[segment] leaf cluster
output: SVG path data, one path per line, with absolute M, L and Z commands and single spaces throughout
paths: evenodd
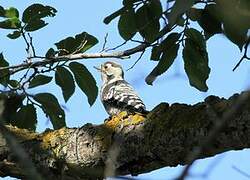
M 118 29 L 121 36 L 125 41 L 133 40 L 137 32 L 142 37 L 145 43 L 150 43 L 152 47 L 151 56 L 151 60 L 159 62 L 146 78 L 147 84 L 152 85 L 157 77 L 167 71 L 177 57 L 179 51 L 182 51 L 182 55 L 184 62 L 184 68 L 189 80 L 190 84 L 201 91 L 208 91 L 206 81 L 209 77 L 210 69 L 208 64 L 209 60 L 206 46 L 207 40 L 216 34 L 223 34 L 232 42 L 238 46 L 240 50 L 247 44 L 248 37 L 247 33 L 250 28 L 250 5 L 248 0 L 204 0 L 200 1 L 190 0 L 167 0 L 167 9 L 163 9 L 164 5 L 160 0 L 148 0 L 144 1 L 134 0 L 123 0 L 123 7 L 105 18 L 103 22 L 107 24 L 118 16 Z M 196 23 L 201 27 L 197 29 Z
M 95 79 L 84 65 L 76 62 L 57 64 L 53 63 L 53 59 L 57 56 L 69 55 L 78 53 L 82 53 L 93 47 L 99 41 L 94 37 L 86 32 L 82 32 L 74 37 L 68 37 L 56 43 L 55 42 L 56 49 L 50 48 L 46 53 L 45 58 L 51 59 L 51 63 L 48 67 L 34 68 L 30 67 L 28 70 L 20 80 L 11 79 L 11 72 L 8 68 L 0 70 L 0 84 L 6 88 L 10 89 L 10 91 L 3 92 L 1 100 L 4 104 L 2 108 L 4 113 L 3 118 L 4 116 L 5 123 L 10 123 L 19 127 L 35 130 L 37 121 L 36 109 L 40 107 L 50 120 L 55 130 L 66 125 L 64 110 L 58 101 L 56 96 L 50 93 L 43 93 L 33 94 L 27 93 L 33 89 L 49 83 L 53 80 L 52 76 L 45 75 L 46 72 L 54 71 L 55 84 L 59 86 L 62 92 L 65 102 L 67 102 L 74 93 L 77 85 L 87 97 L 89 103 L 91 106 L 95 102 L 98 92 Z M 33 4 L 25 9 L 22 14 L 22 18 L 19 18 L 19 13 L 17 9 L 13 7 L 6 9 L 0 6 L 0 16 L 4 18 L 4 20 L 0 22 L 0 28 L 5 29 L 12 29 L 16 30 L 6 36 L 14 40 L 22 35 L 27 44 L 27 49 L 34 48 L 32 42 L 28 42 L 25 34 L 45 27 L 48 23 L 43 19 L 47 17 L 54 17 L 57 11 L 56 9 L 50 6 L 46 6 L 41 4 Z M 1 52 L 0 57 L 0 68 L 5 68 L 10 65 Z M 33 73 L 29 77 L 28 72 L 33 68 Z M 36 58 L 35 52 L 33 57 Z
M 24 32 L 30 32 L 38 30 L 49 24 L 44 21 L 44 18 L 49 17 L 54 17 L 57 11 L 56 9 L 50 6 L 45 6 L 41 4 L 34 4 L 26 8 L 22 14 L 22 18 L 19 17 L 19 12 L 16 8 L 12 7 L 7 9 L 4 9 L 1 5 L 0 8 L 0 15 L 4 20 L 0 22 L 0 28 L 5 29 L 11 29 L 15 30 L 13 32 L 8 34 L 7 36 L 11 39 L 15 39 L 20 37 Z

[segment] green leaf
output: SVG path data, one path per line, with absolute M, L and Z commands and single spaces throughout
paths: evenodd
M 52 48 L 50 48 L 47 52 L 45 56 L 47 58 L 51 58 L 55 57 L 55 56 L 57 52 Z
M 80 88 L 86 95 L 88 98 L 88 102 L 90 105 L 91 106 L 93 105 L 97 97 L 98 93 L 98 88 L 97 88 L 95 79 L 93 77 L 86 67 L 82 64 L 75 62 L 71 62 L 69 65 L 70 70 L 73 72 L 75 80 L 77 84 Z
M 41 19 L 47 17 L 54 17 L 56 14 L 57 10 L 54 8 L 50 6 L 45 6 L 41 4 L 32 4 L 32 5 L 26 8 L 23 13 L 22 20 L 24 23 L 28 23 L 28 24 L 35 20 Z
M 172 48 L 176 43 L 179 39 L 181 34 L 177 33 L 170 33 L 167 37 L 167 38 L 163 40 L 159 46 L 156 46 L 152 48 L 151 57 L 152 60 L 156 60 L 157 62 L 159 60 L 161 56 L 164 51 L 168 51 L 168 49 Z
M 129 40 L 130 39 L 135 35 L 137 30 L 136 30 L 135 13 L 133 8 L 123 12 L 120 17 L 118 24 L 118 28 L 120 36 L 125 40 Z
M 213 36 L 213 35 L 218 33 L 222 33 L 222 24 L 220 20 L 219 19 L 219 10 L 217 6 L 218 5 L 212 4 L 208 4 L 204 9 L 202 12 L 200 19 L 201 20 L 198 20 L 199 25 L 202 27 L 205 32 L 205 34 L 209 37 Z
M 46 26 L 49 23 L 47 23 L 43 20 L 42 19 L 46 17 L 54 17 L 57 11 L 56 9 L 50 6 L 45 6 L 41 4 L 33 4 L 25 9 L 23 13 L 22 20 L 26 25 L 25 25 L 24 29 L 27 31 L 34 31 L 42 28 Z
M 16 88 L 21 84 L 16 80 L 9 80 L 8 84 L 14 88 Z
M 16 39 L 20 37 L 21 36 L 21 32 L 19 31 L 13 31 L 13 32 L 8 34 L 7 37 L 11 39 Z
M 176 33 L 172 33 L 168 35 L 167 38 L 162 41 L 161 46 L 163 46 L 163 49 L 166 50 L 169 48 L 171 48 L 179 39 L 181 35 L 182 34 Z
M 84 32 L 79 34 L 78 34 L 74 37 L 68 37 L 62 40 L 55 44 L 59 51 L 59 55 L 63 55 L 75 53 L 82 53 L 86 51 L 98 43 L 98 41 L 95 37 L 91 35 L 86 32 Z
M 77 51 L 77 49 L 79 45 L 73 37 L 68 37 L 56 43 L 55 44 L 59 52 L 59 55 L 63 55 L 70 54 L 76 51 Z
M 16 114 L 16 119 L 13 123 L 12 125 L 14 125 L 20 128 L 23 128 L 35 131 L 37 122 L 37 116 L 35 107 L 31 104 L 27 104 L 29 105 L 23 106 L 21 107 Z
M 156 78 L 160 75 L 167 71 L 171 65 L 172 65 L 174 61 L 177 56 L 179 47 L 179 44 L 172 44 L 171 48 L 163 49 L 163 53 L 159 62 L 155 68 L 153 70 L 146 78 L 146 83 L 150 85 L 152 85 Z
M 191 8 L 194 3 L 194 0 L 176 0 L 173 6 L 171 11 L 168 16 L 168 26 L 171 27 L 175 24 L 176 24 L 178 18 L 182 15 L 188 10 Z
M 152 17 L 153 18 L 159 19 L 162 15 L 162 6 L 160 0 L 149 0 L 149 4 L 148 2 L 147 6 L 149 9 L 150 14 Z
M 11 7 L 7 9 L 4 9 L 1 5 L 0 8 L 0 17 L 9 18 L 17 17 L 18 18 L 19 17 L 19 13 L 17 9 L 13 7 Z
M 46 21 L 39 19 L 35 20 L 34 20 L 27 24 L 24 28 L 26 31 L 30 32 L 35 31 L 44 27 L 49 24 L 44 22 Z
M 224 33 L 228 39 L 232 42 L 237 45 L 240 50 L 241 51 L 242 51 L 243 45 L 246 43 L 248 30 L 247 29 L 243 29 L 240 27 L 236 27 L 232 26 L 229 24 L 224 23 L 223 28 L 224 26 Z
M 77 34 L 75 37 L 76 42 L 79 44 L 78 48 L 78 52 L 81 52 L 82 53 L 86 51 L 91 48 L 98 43 L 98 39 L 95 37 L 87 33 L 88 32 L 84 32 L 80 34 Z
M 199 50 L 204 51 L 206 51 L 206 42 L 203 36 L 200 32 L 193 28 L 190 28 L 186 30 L 185 33 L 186 37 L 192 40 L 192 42 L 193 40 L 196 45 L 197 43 L 197 48 L 199 48 Z
M 192 20 L 193 21 L 199 21 L 202 15 L 203 9 L 191 8 L 187 11 L 187 14 L 188 18 Z
M 123 4 L 126 8 L 127 7 L 131 8 L 132 7 L 134 3 L 141 1 L 142 0 L 123 0 Z
M 161 12 L 162 11 L 160 2 L 158 0 L 156 1 L 150 1 L 150 3 L 146 4 L 139 8 L 136 12 L 136 22 L 137 28 L 142 37 L 144 37 L 146 40 L 147 41 L 151 43 L 155 41 L 155 40 L 158 35 L 160 29 L 160 25 L 159 20 Z
M 185 24 L 185 19 L 181 16 L 178 18 L 177 19 L 176 24 L 179 26 L 183 27 Z
M 5 17 L 5 10 L 1 5 L 0 8 L 0 17 Z
M 75 85 L 73 77 L 71 73 L 66 68 L 62 67 L 58 67 L 56 70 L 55 77 L 55 81 L 58 86 L 62 89 L 63 95 L 64 98 L 67 103 L 68 100 L 73 94 L 75 90 Z
M 6 124 L 13 124 L 16 119 L 16 113 L 19 108 L 23 106 L 23 103 L 22 103 L 25 97 L 24 95 L 20 95 L 15 93 L 9 93 L 7 96 L 6 93 L 1 93 L 1 97 L 3 98 L 4 102 L 4 107 L 2 107 L 4 110 L 2 116 L 5 121 Z
M 206 48 L 206 43 L 201 33 L 198 31 L 194 29 L 188 29 L 185 33 L 187 37 L 183 51 L 184 67 L 188 77 L 190 85 L 195 87 L 196 88 L 201 91 L 207 91 L 208 89 L 207 84 L 206 86 L 206 81 L 209 77 L 210 69 L 208 65 L 208 56 Z
M 5 70 L 0 70 L 0 84 L 1 84 L 6 87 L 8 84 L 8 83 L 10 76 L 9 69 L 3 69 Z M 8 67 L 9 65 L 9 64 L 5 59 L 2 53 L 0 53 L 0 68 L 4 67 Z
M 17 9 L 13 7 L 11 7 L 5 10 L 5 17 L 10 18 L 17 17 L 18 18 L 19 17 L 19 13 Z
M 162 49 L 161 46 L 155 46 L 152 48 L 151 55 L 150 59 L 156 61 L 158 61 L 159 60 L 162 53 Z
M 58 101 L 55 96 L 49 93 L 39 93 L 34 96 L 34 100 L 41 104 L 42 106 L 43 111 L 48 115 L 52 124 L 54 129 L 58 129 L 66 126 L 65 119 L 65 114 L 63 110 L 58 102 Z
M 112 20 L 121 15 L 126 9 L 127 8 L 123 7 L 122 8 L 116 11 L 110 15 L 106 17 L 105 18 L 103 21 L 105 24 L 109 24 Z
M 52 77 L 43 75 L 38 75 L 34 77 L 31 81 L 29 85 L 29 88 L 32 88 L 42 85 L 49 83 L 52 79 Z
M 229 1 L 224 0 L 224 1 L 221 0 L 221 2 L 217 3 L 219 11 L 220 18 L 223 24 L 223 27 L 224 33 L 229 40 L 238 46 L 241 51 L 243 46 L 246 42 L 247 39 L 249 35 L 248 32 L 250 28 L 250 20 L 249 22 L 250 16 L 250 4 L 249 0 Z
M 0 22 L 0 28 L 7 29 L 16 29 L 20 28 L 21 24 L 20 20 L 16 17 L 12 17 L 14 18 L 10 18 Z
M 163 73 L 168 70 L 168 69 L 173 63 L 177 55 L 179 47 L 179 45 L 177 42 L 179 39 L 181 35 L 182 34 L 176 33 L 170 33 L 167 37 L 167 38 L 163 40 L 159 46 L 154 49 L 154 51 L 152 50 L 151 58 L 160 59 L 159 63 L 157 65 L 152 71 L 146 78 L 146 83 L 150 85 L 152 85 L 156 78 Z

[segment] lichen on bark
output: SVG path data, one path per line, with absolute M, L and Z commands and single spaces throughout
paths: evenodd
M 220 119 L 222 115 L 233 107 L 234 103 L 242 94 L 233 96 L 228 99 L 221 98 L 214 96 L 210 96 L 203 102 L 194 105 L 180 104 L 177 103 L 170 105 L 166 103 L 161 103 L 156 107 L 146 116 L 138 114 L 130 115 L 125 112 L 119 114 L 103 124 L 99 125 L 94 125 L 89 123 L 79 128 L 64 128 L 57 130 L 48 130 L 40 134 L 10 126 L 6 127 L 17 137 L 20 144 L 28 154 L 34 165 L 43 178 L 49 173 L 53 179 L 95 179 L 107 176 L 123 175 L 128 174 L 136 175 L 144 172 L 148 172 L 162 167 L 182 165 L 188 162 L 188 154 L 201 144 Z M 246 148 L 250 147 L 250 100 L 248 100 L 236 115 L 228 121 L 225 127 L 213 141 L 211 145 L 203 152 L 200 158 L 212 156 L 221 152 Z M 4 135 L 0 132 L 0 176 L 25 177 L 25 173 L 18 167 L 19 163 L 13 158 L 13 153 L 4 139 Z

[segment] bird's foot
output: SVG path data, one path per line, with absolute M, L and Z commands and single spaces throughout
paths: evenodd
M 112 120 L 112 116 L 107 117 L 109 118 L 104 119 L 104 123 L 106 123 Z
M 123 111 L 121 112 L 116 115 L 110 116 L 104 120 L 104 123 L 106 123 L 110 121 L 116 121 L 117 120 L 122 121 L 122 120 L 127 118 L 127 117 L 132 114 L 127 113 L 129 112 Z

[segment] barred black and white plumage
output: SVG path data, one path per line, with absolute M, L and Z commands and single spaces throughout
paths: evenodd
M 103 84 L 101 90 L 101 100 L 108 114 L 112 116 L 124 111 L 131 113 L 139 112 L 140 113 L 147 113 L 146 108 L 144 104 L 132 87 L 129 83 L 124 80 L 124 74 L 121 66 L 120 65 L 113 62 L 107 62 L 102 65 L 100 69 L 103 82 Z

